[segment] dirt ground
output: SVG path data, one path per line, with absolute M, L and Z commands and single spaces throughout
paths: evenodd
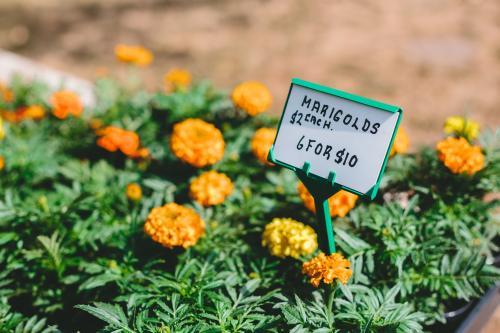
M 413 143 L 432 142 L 440 137 L 442 122 L 448 115 L 467 114 L 484 125 L 492 127 L 500 125 L 498 106 L 500 99 L 500 0 L 389 0 L 379 1 L 357 0 L 265 0 L 170 0 L 164 1 L 100 0 L 0 0 L 0 46 L 48 65 L 91 79 L 104 70 L 123 71 L 123 67 L 115 62 L 113 48 L 116 43 L 138 43 L 152 49 L 155 54 L 154 64 L 142 73 L 149 87 L 160 86 L 162 73 L 174 66 L 189 68 L 197 77 L 208 77 L 218 85 L 229 89 L 242 80 L 256 79 L 269 85 L 275 97 L 274 112 L 280 113 L 291 77 L 298 77 L 401 106 L 405 109 L 404 124 L 409 130 Z

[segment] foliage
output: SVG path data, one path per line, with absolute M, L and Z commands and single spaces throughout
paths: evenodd
M 497 253 L 498 223 L 492 213 L 499 201 L 483 200 L 485 193 L 498 191 L 499 158 L 498 133 L 485 132 L 480 140 L 486 159 L 486 168 L 472 176 L 452 174 L 440 163 L 433 148 L 426 147 L 414 154 L 394 156 L 389 162 L 381 192 L 374 203 L 361 202 L 344 218 L 334 218 L 339 250 L 352 262 L 353 275 L 348 284 L 331 286 L 315 290 L 301 273 L 301 260 L 273 258 L 260 243 L 264 226 L 276 217 L 289 217 L 315 227 L 315 216 L 303 206 L 297 192 L 297 181 L 291 172 L 262 164 L 251 154 L 250 141 L 257 128 L 276 126 L 276 119 L 263 115 L 251 118 L 234 107 L 226 94 L 206 82 L 195 83 L 192 87 L 174 92 L 150 94 L 131 84 L 120 85 L 108 77 L 97 82 L 97 106 L 86 110 L 83 118 L 72 118 L 62 121 L 50 116 L 38 122 L 29 120 L 6 125 L 6 137 L 0 144 L 0 156 L 4 156 L 6 166 L 0 175 L 0 332 L 54 332 L 61 331 L 149 332 L 420 332 L 436 321 L 444 321 L 444 313 L 457 300 L 470 300 L 478 297 L 499 278 L 499 271 L 491 264 L 493 255 Z M 197 117 L 213 123 L 222 131 L 226 145 L 224 158 L 210 168 L 227 174 L 234 184 L 234 191 L 223 204 L 204 208 L 190 199 L 188 184 L 202 171 L 181 163 L 170 151 L 168 143 L 173 124 L 190 117 Z M 206 234 L 193 248 L 168 250 L 154 243 L 143 233 L 143 226 L 150 209 L 173 201 L 193 207 L 206 223 Z M 119 153 L 109 153 L 99 148 L 91 124 L 96 118 L 105 126 L 112 125 L 138 132 L 142 143 L 151 151 L 151 160 L 131 161 Z M 28 83 L 17 78 L 11 87 L 17 99 L 0 105 L 5 110 L 36 103 L 50 110 L 48 90 L 40 82 Z M 127 200 L 125 189 L 132 182 L 140 184 L 143 195 L 139 202 Z

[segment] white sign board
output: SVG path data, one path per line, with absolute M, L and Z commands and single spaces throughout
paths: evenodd
M 310 163 L 310 173 L 326 179 L 332 171 L 336 174 L 335 182 L 348 189 L 365 194 L 378 184 L 386 160 L 388 156 L 393 136 L 399 123 L 401 112 L 395 112 L 398 108 L 387 105 L 317 85 L 324 90 L 318 90 L 315 85 L 294 78 L 274 145 L 274 158 L 278 163 L 301 169 L 306 161 Z M 395 110 L 384 109 L 379 106 L 391 107 Z M 304 83 L 312 86 L 303 86 Z

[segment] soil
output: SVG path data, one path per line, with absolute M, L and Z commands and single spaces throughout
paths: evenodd
M 498 107 L 500 99 L 500 1 L 476 0 L 389 0 L 379 1 L 357 0 L 265 0 L 192 0 L 141 1 L 123 0 L 100 1 L 96 0 L 1 0 L 0 5 L 0 47 L 16 52 L 42 63 L 90 79 L 104 72 L 124 72 L 124 68 L 114 60 L 113 47 L 119 43 L 137 43 L 152 49 L 155 54 L 154 64 L 141 72 L 149 88 L 160 87 L 163 73 L 173 66 L 189 68 L 199 78 L 211 78 L 217 85 L 230 89 L 239 81 L 252 79 L 261 81 L 269 86 L 275 97 L 273 112 L 280 113 L 292 77 L 298 77 L 401 106 L 405 109 L 403 125 L 407 127 L 414 144 L 435 142 L 440 136 L 443 121 L 448 115 L 467 114 L 486 127 L 498 126 L 500 122 Z

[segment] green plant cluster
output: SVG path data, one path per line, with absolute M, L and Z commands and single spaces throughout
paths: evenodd
M 300 260 L 274 258 L 260 245 L 263 227 L 275 217 L 291 217 L 315 227 L 315 216 L 305 209 L 297 194 L 297 179 L 291 171 L 262 165 L 250 152 L 250 141 L 255 130 L 264 126 L 276 126 L 276 119 L 266 116 L 249 117 L 235 109 L 227 95 L 206 82 L 198 82 L 188 89 L 166 94 L 120 86 L 114 79 L 101 79 L 96 84 L 98 103 L 91 109 L 86 109 L 83 117 L 60 120 L 48 115 L 45 119 L 6 125 L 6 137 L 0 144 L 0 154 L 5 160 L 5 167 L 0 173 L 0 332 L 229 332 L 426 332 L 433 323 L 445 320 L 444 313 L 461 301 L 474 300 L 499 279 L 499 270 L 492 265 L 498 244 L 499 225 L 493 214 L 499 200 L 485 200 L 485 194 L 499 191 L 499 133 L 484 132 L 481 143 L 486 157 L 485 168 L 472 176 L 452 174 L 438 159 L 434 147 L 424 147 L 416 153 L 391 157 L 379 195 L 374 202 L 359 200 L 356 207 L 344 218 L 334 219 L 338 248 L 351 262 L 353 273 L 349 283 L 313 288 L 302 273 Z M 235 191 L 222 205 L 204 208 L 189 199 L 187 185 L 201 171 L 181 163 L 169 150 L 168 141 L 174 123 L 189 117 L 198 117 L 214 123 L 222 131 L 226 144 L 225 157 L 211 168 L 227 174 L 235 184 Z M 206 234 L 191 248 L 169 250 L 153 242 L 142 230 L 150 209 L 173 201 L 193 207 L 206 222 Z M 90 121 L 96 118 L 105 124 L 136 131 L 151 154 L 151 161 L 137 162 L 99 148 Z M 0 104 L 1 110 L 38 102 L 50 110 L 47 91 L 41 83 L 28 83 L 18 79 L 12 84 L 16 101 Z M 144 191 L 140 202 L 128 201 L 125 192 L 126 184 L 138 182 Z

